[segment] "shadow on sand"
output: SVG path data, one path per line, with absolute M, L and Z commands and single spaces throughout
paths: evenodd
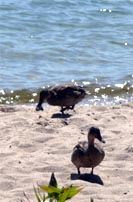
M 73 115 L 68 114 L 56 113 L 52 115 L 51 118 L 68 118 L 72 116 Z
M 79 176 L 78 174 L 72 173 L 71 176 L 71 180 L 81 180 L 86 181 L 92 183 L 101 184 L 99 185 L 104 185 L 104 184 L 101 178 L 100 177 L 100 176 L 93 174 L 87 174 L 89 173 L 82 174 Z

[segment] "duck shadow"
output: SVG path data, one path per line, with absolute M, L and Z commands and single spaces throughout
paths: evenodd
M 52 115 L 51 118 L 68 118 L 72 116 L 73 115 L 68 114 L 56 113 Z
M 104 185 L 104 184 L 101 178 L 100 177 L 100 176 L 93 174 L 87 174 L 89 173 L 82 174 L 79 176 L 78 174 L 72 173 L 71 176 L 71 180 L 81 180 L 86 181 L 91 183 L 95 183 L 100 185 Z

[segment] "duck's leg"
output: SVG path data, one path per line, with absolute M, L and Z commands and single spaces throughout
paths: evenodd
M 72 106 L 66 107 L 69 109 L 74 109 L 75 105 L 70 105 Z
M 60 111 L 63 115 L 64 113 L 64 111 L 62 106 Z
M 69 106 L 69 109 L 74 110 L 75 105 L 71 105 L 73 106 Z
M 80 168 L 77 168 L 78 173 L 79 177 L 81 173 L 80 171 Z
M 68 107 L 63 107 L 62 105 L 60 112 L 61 111 L 63 115 L 64 113 L 64 112 L 67 108 Z
M 90 174 L 93 175 L 93 171 L 94 169 L 93 166 Z
M 74 110 L 75 105 L 71 105 L 73 106 L 63 106 L 65 107 L 62 106 L 60 111 L 61 111 L 63 115 L 65 110 L 70 110 L 68 109 Z

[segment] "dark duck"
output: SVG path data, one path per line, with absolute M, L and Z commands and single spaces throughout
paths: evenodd
M 82 87 L 75 85 L 59 85 L 51 88 L 47 90 L 42 90 L 40 93 L 39 101 L 37 107 L 36 106 L 36 111 L 43 110 L 43 109 L 42 105 L 45 100 L 48 104 L 55 106 L 60 106 L 61 108 L 60 112 L 64 113 L 65 110 L 74 109 L 75 105 L 80 102 L 83 98 L 85 98 L 86 93 L 84 89 Z
M 91 168 L 91 174 L 93 174 L 93 171 L 95 167 L 101 163 L 104 158 L 105 154 L 105 153 L 101 146 L 93 141 L 96 139 L 98 139 L 100 142 L 105 143 L 105 142 L 102 137 L 100 132 L 99 128 L 93 127 L 91 127 L 88 133 L 88 141 L 85 141 L 81 142 L 75 146 L 72 154 L 71 159 L 72 163 L 76 166 L 79 176 L 81 174 L 80 172 L 80 168 L 83 167 L 87 168 Z

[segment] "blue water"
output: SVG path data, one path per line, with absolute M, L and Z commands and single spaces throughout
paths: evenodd
M 66 83 L 75 82 L 83 84 L 83 85 L 99 83 L 101 85 L 106 85 L 115 86 L 115 84 L 120 84 L 129 83 L 132 90 L 133 86 L 133 1 L 131 0 L 123 1 L 125 0 L 91 0 L 87 1 L 79 0 L 25 0 L 21 1 L 17 0 L 0 0 L 0 90 L 7 90 L 36 89 L 45 86 L 61 83 Z

